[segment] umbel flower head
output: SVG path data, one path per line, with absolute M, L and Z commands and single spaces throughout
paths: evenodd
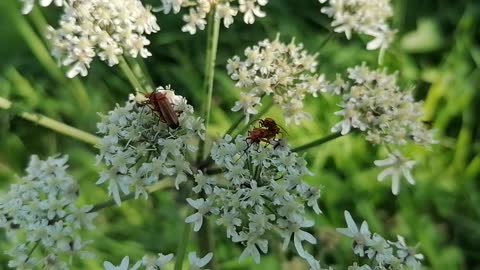
M 344 33 L 349 40 L 353 31 L 354 32 L 374 37 L 367 45 L 367 50 L 374 50 L 378 49 L 385 50 L 393 40 L 394 31 L 391 30 L 387 20 L 394 14 L 389 0 L 318 0 L 322 3 L 328 2 L 328 6 L 322 8 L 321 12 L 334 19 L 331 24 L 335 32 Z
M 139 56 L 146 58 L 152 55 L 146 47 L 150 42 L 145 35 L 159 31 L 159 27 L 150 7 L 144 7 L 140 0 L 68 0 L 63 14 L 60 21 L 58 30 L 49 25 L 47 37 L 52 45 L 52 55 L 58 60 L 61 65 L 69 67 L 67 74 L 69 78 L 79 75 L 86 76 L 91 63 L 96 56 L 111 66 L 118 64 L 121 55 L 127 55 L 135 58 Z
M 33 155 L 26 170 L 27 174 L 18 183 L 12 184 L 8 193 L 2 195 L 0 199 L 0 228 L 6 229 L 7 235 L 14 244 L 14 248 L 7 252 L 13 259 L 8 262 L 9 267 L 20 269 L 68 269 L 67 261 L 74 255 L 89 256 L 83 249 L 88 242 L 82 240 L 79 233 L 83 229 L 94 229 L 92 221 L 96 214 L 89 212 L 93 206 L 79 207 L 75 205 L 78 197 L 79 187 L 72 177 L 66 172 L 68 156 L 50 157 L 46 160 L 41 160 Z
M 139 101 L 139 97 L 133 97 L 123 106 L 118 106 L 106 115 L 101 115 L 102 120 L 97 124 L 98 131 L 103 137 L 98 146 L 101 152 L 97 156 L 97 163 L 105 165 L 106 169 L 102 171 L 97 184 L 101 184 L 108 181 L 109 185 L 109 193 L 115 200 L 117 204 L 121 204 L 120 192 L 126 195 L 135 192 L 136 199 L 141 195 L 148 197 L 147 187 L 158 182 L 161 177 L 175 177 L 176 187 L 187 180 L 187 175 L 192 174 L 190 164 L 187 160 L 187 154 L 197 151 L 196 141 L 204 138 L 204 128 L 203 120 L 194 116 L 193 107 L 187 104 L 185 98 L 174 94 L 171 90 L 160 87 L 156 91 L 165 95 L 174 111 L 178 113 L 179 126 L 175 128 L 169 127 L 158 113 L 150 105 L 145 103 L 145 97 L 139 93 L 143 101 Z
M 252 47 L 248 47 L 244 53 L 246 58 L 243 61 L 240 57 L 236 56 L 228 60 L 227 71 L 231 78 L 236 81 L 236 86 L 247 91 L 241 93 L 240 99 L 231 110 L 236 111 L 243 110 L 247 120 L 248 121 L 250 115 L 258 114 L 257 107 L 262 105 L 261 100 L 264 96 L 271 95 L 275 104 L 279 105 L 283 111 L 286 122 L 289 123 L 299 124 L 301 120 L 311 117 L 308 113 L 304 112 L 304 106 L 303 101 L 307 95 L 317 96 L 318 91 L 324 87 L 324 76 L 315 74 L 315 70 L 317 65 L 316 54 L 313 55 L 304 50 L 302 44 L 296 44 L 293 39 L 289 44 L 280 42 L 278 35 L 274 41 L 264 40 Z
M 243 19 L 246 24 L 254 24 L 256 16 L 260 18 L 266 16 L 265 12 L 260 9 L 267 4 L 269 0 L 162 0 L 162 5 L 161 10 L 166 14 L 171 12 L 175 13 L 179 13 L 182 8 L 188 8 L 188 14 L 183 15 L 183 19 L 186 23 L 182 28 L 182 32 L 188 32 L 193 35 L 199 30 L 204 30 L 207 23 L 207 15 L 212 12 L 215 12 L 215 17 L 220 20 L 223 20 L 223 24 L 227 29 L 234 21 L 234 17 L 240 14 L 243 14 Z
M 360 266 L 356 263 L 347 269 L 351 270 L 369 270 L 373 269 L 384 270 L 395 270 L 410 269 L 417 270 L 421 269 L 421 260 L 423 260 L 423 255 L 416 252 L 416 248 L 410 247 L 407 246 L 403 237 L 401 236 L 397 236 L 398 240 L 397 242 L 387 241 L 380 235 L 375 233 L 371 234 L 368 228 L 368 224 L 364 220 L 360 229 L 358 228 L 349 212 L 345 210 L 344 214 L 347 225 L 347 228 L 338 228 L 337 231 L 346 236 L 353 239 L 353 249 L 355 254 L 362 258 L 366 257 L 371 260 L 372 265 L 364 265 Z
M 309 255 L 303 246 L 305 241 L 315 245 L 316 239 L 305 229 L 314 225 L 313 221 L 309 220 L 306 213 L 306 208 L 310 208 L 317 214 L 321 213 L 317 201 L 320 196 L 319 189 L 305 183 L 302 178 L 310 173 L 306 167 L 306 161 L 291 151 L 289 147 L 280 141 L 253 143 L 243 136 L 232 137 L 227 135 L 224 139 L 213 145 L 211 156 L 216 166 L 223 171 L 222 176 L 208 176 L 199 171 L 195 176 L 196 186 L 192 189 L 197 193 L 204 192 L 205 198 L 187 200 L 190 205 L 196 209 L 195 213 L 186 218 L 186 222 L 194 224 L 194 230 L 199 232 L 205 217 L 214 216 L 218 225 L 223 226 L 226 230 L 226 236 L 234 242 L 242 243 L 245 247 L 239 259 L 251 257 L 258 263 L 260 259 L 260 253 L 268 253 L 268 233 L 278 232 L 284 241 L 285 250 L 292 240 L 295 248 L 300 256 L 306 259 Z
M 409 142 L 425 146 L 438 142 L 433 137 L 433 131 L 429 129 L 421 120 L 423 114 L 421 102 L 416 102 L 413 97 L 411 91 L 404 91 L 398 86 L 396 74 L 387 74 L 385 70 L 371 70 L 364 63 L 360 66 L 356 66 L 347 70 L 348 76 L 348 80 L 344 80 L 339 77 L 336 82 L 331 83 L 327 86 L 326 91 L 342 96 L 341 111 L 336 112 L 337 115 L 343 116 L 344 119 L 332 128 L 333 133 L 339 131 L 344 135 L 348 133 L 353 129 L 358 129 L 365 132 L 367 140 L 375 144 L 383 144 L 404 145 Z

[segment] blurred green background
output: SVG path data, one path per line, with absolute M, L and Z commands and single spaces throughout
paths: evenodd
M 389 183 L 378 183 L 375 178 L 380 169 L 373 167 L 373 160 L 385 157 L 384 150 L 367 144 L 360 136 L 347 136 L 308 152 L 306 157 L 315 175 L 306 180 L 323 188 L 321 204 L 324 214 L 316 218 L 315 234 L 320 240 L 315 249 L 315 254 L 324 263 L 343 270 L 355 259 L 351 251 L 351 241 L 336 234 L 333 228 L 344 227 L 343 210 L 349 210 L 359 223 L 364 218 L 373 230 L 392 240 L 399 234 L 405 236 L 408 244 L 420 243 L 420 251 L 426 256 L 425 269 L 480 269 L 480 127 L 478 117 L 480 110 L 480 1 L 418 0 L 396 0 L 393 27 L 399 30 L 395 43 L 386 55 L 384 65 L 392 72 L 399 69 L 400 83 L 406 87 L 414 85 L 416 98 L 425 100 L 425 121 L 431 121 L 441 142 L 430 151 L 415 147 L 409 148 L 407 154 L 420 162 L 413 172 L 417 183 L 414 187 L 403 184 L 399 197 L 391 195 Z M 132 89 L 118 67 L 110 68 L 96 61 L 86 78 L 68 80 L 49 55 L 42 32 L 46 24 L 56 25 L 60 8 L 36 9 L 28 16 L 21 16 L 17 0 L 1 0 L 0 8 L 0 96 L 11 100 L 16 105 L 10 110 L 0 110 L 0 189 L 6 191 L 17 175 L 21 176 L 31 154 L 37 154 L 43 157 L 58 153 L 69 154 L 71 171 L 81 184 L 81 202 L 93 204 L 107 200 L 105 186 L 95 187 L 98 169 L 94 164 L 96 150 L 92 146 L 43 128 L 17 116 L 22 111 L 41 113 L 94 134 L 98 112 L 107 112 L 117 103 L 123 103 Z M 278 32 L 287 43 L 293 36 L 311 52 L 316 52 L 328 35 L 329 19 L 320 13 L 320 5 L 317 0 L 271 0 L 266 9 L 268 16 L 252 25 L 244 25 L 240 18 L 228 29 L 221 29 L 216 75 L 212 135 L 220 136 L 235 117 L 230 109 L 239 94 L 224 69 L 228 57 L 242 54 L 245 47 L 250 46 L 265 38 L 274 38 Z M 99 269 L 103 259 L 118 263 L 125 254 L 136 260 L 146 253 L 174 252 L 180 235 L 183 210 L 179 210 L 175 192 L 166 191 L 152 195 L 148 201 L 130 201 L 118 207 L 103 210 L 97 219 L 97 230 L 85 236 L 95 240 L 90 250 L 98 254 L 97 259 L 90 261 L 75 261 L 76 269 Z M 197 107 L 201 107 L 205 43 L 205 32 L 192 36 L 179 30 L 182 24 L 181 16 L 157 14 L 162 31 L 150 37 L 153 56 L 142 63 L 148 68 L 155 85 L 170 85 Z M 377 53 L 364 50 L 367 39 L 356 36 L 349 42 L 341 35 L 335 35 L 319 52 L 320 71 L 330 77 L 364 61 L 373 66 L 377 66 Z M 340 119 L 333 115 L 338 100 L 328 96 L 308 100 L 308 109 L 315 118 L 297 127 L 287 126 L 289 144 L 297 146 L 329 133 L 329 128 Z M 280 260 L 273 253 L 265 257 L 259 266 L 248 260 L 242 263 L 236 261 L 242 249 L 225 240 L 224 232 L 215 230 L 217 248 L 215 255 L 222 269 L 281 269 Z M 2 231 L 0 235 L 0 251 L 9 248 Z M 7 256 L 0 252 L 0 269 L 6 269 Z M 305 269 L 293 263 L 283 269 Z M 161 1 L 155 0 L 151 4 L 158 5 Z M 194 241 L 190 250 L 196 250 Z M 279 113 L 274 110 L 268 115 Z

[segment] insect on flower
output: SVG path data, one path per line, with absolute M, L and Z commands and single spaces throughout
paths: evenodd
M 173 107 L 166 93 L 160 92 L 155 92 L 144 94 L 147 99 L 146 102 L 152 110 L 156 112 L 160 117 L 160 119 L 164 121 L 170 128 L 175 129 L 179 127 L 179 123 L 178 116 Z
M 275 138 L 279 133 L 280 135 L 280 128 L 276 122 L 271 118 L 267 118 L 263 119 L 259 119 L 260 127 L 254 128 L 250 131 L 249 130 L 247 139 L 248 140 L 253 143 L 257 143 L 264 142 L 270 143 L 270 140 Z

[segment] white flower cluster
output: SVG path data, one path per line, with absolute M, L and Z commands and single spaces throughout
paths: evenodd
M 420 120 L 423 115 L 422 102 L 416 102 L 410 91 L 404 91 L 398 86 L 396 74 L 388 74 L 383 70 L 371 70 L 364 64 L 348 69 L 348 80 L 346 81 L 339 77 L 335 82 L 331 83 L 327 86 L 326 90 L 334 94 L 342 96 L 343 102 L 339 105 L 343 109 L 334 114 L 341 115 L 344 119 L 332 128 L 333 132 L 341 131 L 342 136 L 348 133 L 354 128 L 366 132 L 366 139 L 375 144 L 383 144 L 404 145 L 411 142 L 425 146 L 438 142 L 433 137 L 433 132 Z
M 147 270 L 160 270 L 165 269 L 165 265 L 166 265 L 173 259 L 174 255 L 172 254 L 164 255 L 160 253 L 158 256 L 153 257 L 147 255 L 143 257 L 141 261 L 136 262 L 131 268 L 129 265 L 130 261 L 128 256 L 124 257 L 120 265 L 115 267 L 111 262 L 104 262 L 104 266 L 105 270 L 136 270 L 143 266 Z M 195 252 L 190 252 L 188 256 L 190 264 L 189 270 L 202 270 L 202 268 L 209 263 L 213 256 L 213 253 L 209 253 L 202 258 L 199 258 Z
M 35 2 L 35 0 L 19 0 L 24 3 L 23 4 L 22 12 L 23 14 L 27 14 L 30 13 L 34 6 Z M 53 3 L 52 2 L 57 6 L 59 6 L 59 7 L 63 5 L 65 0 L 38 0 L 40 6 L 45 7 L 46 7 Z
M 178 190 L 179 185 L 187 180 L 187 175 L 193 174 L 187 159 L 187 154 L 197 152 L 196 140 L 204 138 L 205 127 L 202 119 L 195 117 L 193 113 L 193 107 L 189 105 L 183 97 L 176 95 L 170 90 L 159 87 L 157 93 L 165 94 L 173 110 L 178 114 L 179 128 L 170 128 L 159 113 L 146 101 L 139 102 L 133 97 L 123 106 L 118 106 L 106 115 L 101 115 L 102 119 L 97 125 L 98 131 L 103 137 L 98 146 L 100 153 L 97 157 L 97 163 L 102 163 L 108 167 L 101 172 L 100 178 L 97 185 L 109 181 L 109 193 L 115 200 L 117 204 L 121 204 L 120 192 L 128 196 L 133 188 L 136 199 L 141 195 L 148 197 L 147 187 L 158 182 L 161 177 L 172 176 L 176 177 L 175 183 Z
M 312 209 L 317 215 L 321 213 L 317 201 L 320 196 L 319 189 L 303 182 L 302 178 L 310 173 L 306 167 L 306 161 L 291 151 L 287 145 L 280 141 L 269 143 L 254 143 L 242 136 L 238 136 L 234 139 L 228 134 L 223 140 L 213 145 L 211 156 L 217 166 L 224 171 L 222 177 L 208 176 L 199 171 L 195 178 L 196 186 L 192 189 L 197 193 L 203 192 L 207 197 L 198 199 L 186 199 L 197 212 L 186 218 L 186 223 L 194 223 L 194 231 L 199 231 L 205 218 L 211 215 L 215 216 L 217 224 L 225 227 L 227 237 L 234 242 L 242 243 L 245 247 L 240 259 L 250 256 L 259 264 L 260 258 L 260 252 L 268 253 L 268 239 L 267 234 L 274 231 L 279 233 L 283 239 L 283 248 L 286 249 L 292 239 L 295 247 L 300 256 L 307 259 L 314 259 L 304 248 L 302 242 L 306 241 L 312 244 L 316 243 L 316 238 L 305 229 L 314 226 L 314 222 L 306 217 L 306 206 Z
M 403 237 L 401 236 L 397 236 L 398 241 L 394 242 L 386 240 L 381 236 L 375 233 L 372 234 L 369 230 L 368 225 L 364 220 L 359 230 L 349 212 L 345 211 L 344 215 L 347 223 L 347 228 L 338 228 L 337 231 L 342 234 L 353 239 L 354 240 L 353 247 L 354 254 L 355 254 L 363 258 L 365 257 L 371 260 L 371 265 L 364 265 L 360 266 L 356 263 L 348 268 L 348 270 L 370 270 L 374 269 L 379 270 L 397 270 L 408 269 L 417 270 L 421 268 L 421 260 L 423 260 L 424 256 L 416 251 L 416 248 L 407 246 Z
M 316 97 L 318 92 L 324 85 L 324 76 L 315 74 L 317 63 L 316 59 L 317 55 L 311 55 L 304 49 L 302 44 L 295 44 L 294 40 L 287 44 L 281 42 L 278 37 L 272 41 L 266 40 L 262 41 L 257 45 L 246 49 L 244 53 L 246 57 L 245 61 L 241 61 L 240 57 L 236 56 L 228 60 L 227 71 L 231 78 L 236 81 L 236 87 L 249 89 L 249 91 L 241 93 L 241 98 L 231 110 L 236 111 L 243 110 L 248 121 L 249 116 L 258 113 L 256 107 L 261 105 L 261 98 L 267 95 L 272 95 L 274 103 L 278 104 L 282 110 L 287 123 L 291 123 L 298 124 L 302 120 L 311 116 L 307 113 L 303 111 L 304 107 L 303 101 L 308 94 Z
M 27 175 L 22 178 L 19 183 L 12 184 L 9 191 L 0 198 L 0 228 L 5 228 L 8 236 L 15 245 L 13 249 L 7 252 L 13 259 L 8 262 L 9 267 L 20 269 L 34 269 L 38 268 L 51 269 L 69 269 L 66 261 L 71 260 L 71 256 L 78 255 L 82 257 L 91 255 L 82 250 L 89 241 L 82 241 L 80 234 L 81 229 L 94 229 L 92 221 L 96 214 L 89 212 L 93 206 L 79 207 L 75 205 L 78 197 L 79 187 L 72 177 L 66 171 L 68 157 L 51 157 L 46 160 L 40 160 L 35 154 L 31 159 L 26 169 Z
M 227 28 L 234 22 L 234 18 L 239 12 L 243 14 L 244 22 L 247 24 L 254 24 L 256 16 L 260 18 L 266 16 L 265 12 L 260 9 L 267 4 L 269 0 L 162 0 L 162 5 L 161 9 L 166 14 L 171 12 L 175 13 L 179 13 L 182 8 L 189 8 L 189 13 L 182 16 L 186 24 L 182 28 L 182 32 L 188 32 L 193 35 L 197 30 L 204 30 L 207 23 L 207 15 L 211 12 L 215 12 L 215 17 L 220 20 L 223 20 L 223 25 Z
M 434 130 L 429 129 L 420 119 L 423 115 L 422 102 L 416 102 L 410 91 L 404 91 L 398 86 L 396 74 L 388 74 L 383 70 L 370 70 L 364 63 L 360 66 L 356 66 L 348 69 L 348 80 L 344 80 L 339 74 L 335 81 L 327 84 L 325 91 L 342 96 L 341 110 L 334 114 L 341 115 L 344 119 L 332 127 L 332 132 L 340 132 L 344 135 L 355 129 L 365 132 L 367 140 L 375 144 L 379 144 L 399 146 L 414 143 L 427 147 L 438 142 L 434 137 Z M 392 176 L 392 194 L 399 194 L 400 176 L 404 176 L 411 185 L 415 183 L 410 171 L 415 166 L 415 161 L 408 160 L 397 151 L 392 151 L 389 147 L 390 154 L 387 159 L 375 161 L 375 165 L 387 168 L 378 175 L 378 180 L 382 181 L 388 176 Z
M 145 35 L 159 31 L 159 27 L 150 7 L 144 7 L 140 0 L 69 0 L 65 7 L 58 30 L 49 25 L 47 37 L 52 45 L 52 55 L 58 60 L 60 64 L 69 67 L 67 77 L 72 78 L 78 75 L 86 76 L 91 63 L 96 56 L 111 66 L 118 64 L 120 56 L 127 55 L 135 58 L 139 56 L 146 58 L 152 55 L 145 47 L 151 43 Z
M 335 32 L 341 33 L 345 33 L 346 37 L 350 40 L 352 32 L 355 32 L 373 37 L 373 39 L 367 45 L 367 50 L 377 50 L 375 49 L 385 50 L 393 40 L 395 30 L 391 30 L 387 20 L 394 14 L 389 0 L 320 0 L 321 4 L 328 1 L 328 6 L 322 8 L 321 12 L 334 19 L 331 24 Z

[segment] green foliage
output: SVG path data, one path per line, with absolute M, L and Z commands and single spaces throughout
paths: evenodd
M 376 182 L 378 170 L 372 164 L 383 152 L 357 136 L 350 135 L 307 152 L 306 157 L 315 175 L 307 181 L 323 187 L 321 204 L 324 214 L 316 218 L 316 236 L 321 239 L 315 250 L 321 261 L 343 270 L 353 261 L 350 242 L 336 235 L 334 228 L 344 226 L 343 210 L 348 210 L 357 217 L 368 221 L 372 230 L 393 238 L 398 234 L 404 235 L 409 243 L 421 242 L 420 250 L 426 257 L 426 270 L 480 269 L 480 128 L 478 117 L 480 109 L 480 4 L 476 1 L 435 1 L 397 0 L 394 24 L 399 31 L 396 43 L 385 55 L 385 65 L 392 71 L 397 70 L 404 85 L 416 85 L 416 97 L 425 100 L 425 121 L 432 122 L 441 142 L 430 151 L 412 147 L 410 156 L 418 157 L 419 164 L 413 172 L 418 184 L 414 187 L 404 185 L 398 197 L 391 195 L 389 185 Z M 98 167 L 94 165 L 96 151 L 93 147 L 35 125 L 18 117 L 18 112 L 38 112 L 94 134 L 97 112 L 107 112 L 117 103 L 123 102 L 132 90 L 117 66 L 112 69 L 102 64 L 93 65 L 87 78 L 68 80 L 49 55 L 41 32 L 46 22 L 55 25 L 57 14 L 51 9 L 36 9 L 30 16 L 22 16 L 15 0 L 0 1 L 0 96 L 15 101 L 13 109 L 0 111 L 0 188 L 4 190 L 21 175 L 30 154 L 45 156 L 60 153 L 70 154 L 71 171 L 80 182 L 82 201 L 93 204 L 107 200 L 105 189 L 96 185 Z M 374 66 L 377 60 L 377 53 L 366 51 L 361 36 L 348 41 L 340 34 L 329 38 L 328 19 L 320 13 L 318 1 L 271 0 L 266 9 L 269 16 L 252 25 L 234 24 L 227 30 L 221 29 L 216 74 L 211 134 L 220 137 L 236 116 L 229 110 L 240 93 L 227 76 L 224 68 L 229 57 L 242 53 L 244 48 L 280 33 L 283 40 L 288 41 L 294 36 L 311 52 L 316 52 L 328 37 L 328 44 L 319 51 L 320 70 L 330 77 L 364 61 Z M 100 269 L 103 259 L 118 263 L 125 254 L 136 260 L 146 253 L 174 252 L 181 233 L 182 213 L 174 191 L 164 191 L 154 195 L 147 201 L 133 201 L 102 211 L 97 220 L 98 228 L 89 236 L 96 241 L 90 247 L 98 256 L 94 261 L 76 262 L 78 269 Z M 181 23 L 179 16 L 159 14 L 161 31 L 152 37 L 151 50 L 154 56 L 139 64 L 146 66 L 155 85 L 170 84 L 200 109 L 204 95 L 201 91 L 205 52 L 205 32 L 192 36 L 179 31 Z M 286 126 L 288 143 L 298 146 L 328 134 L 330 128 L 338 119 L 333 113 L 339 100 L 323 96 L 308 101 L 308 108 L 315 118 L 298 127 Z M 215 231 L 217 248 L 215 255 L 221 269 L 278 269 L 280 261 L 288 259 L 291 254 L 269 255 L 257 266 L 251 260 L 240 263 L 236 260 L 242 249 L 222 239 L 225 232 Z M 6 269 L 7 256 L 0 252 L 0 269 Z M 7 246 L 1 233 L 0 250 L 6 250 Z M 272 110 L 268 116 L 280 116 L 279 111 Z M 302 269 L 292 263 L 290 269 Z

